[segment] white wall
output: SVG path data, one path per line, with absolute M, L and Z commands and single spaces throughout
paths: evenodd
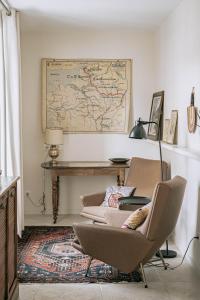
M 42 193 L 42 171 L 40 167 L 41 162 L 44 161 L 45 153 L 41 128 L 41 68 L 40 64 L 41 58 L 129 58 L 133 59 L 133 89 L 132 108 L 134 105 L 134 114 L 132 109 L 130 127 L 133 123 L 133 114 L 135 117 L 142 116 L 144 119 L 149 118 L 149 114 L 152 94 L 154 90 L 154 45 L 153 34 L 150 32 L 145 32 L 137 30 L 72 30 L 68 30 L 58 33 L 46 33 L 42 32 L 28 33 L 22 33 L 22 66 L 23 108 L 23 131 L 24 153 L 24 163 L 25 191 L 30 191 L 32 199 L 37 203 Z M 61 158 L 65 160 L 105 160 L 111 157 L 118 157 L 145 156 L 141 146 L 144 142 L 135 142 L 129 139 L 127 135 L 101 134 L 65 134 L 65 141 Z M 80 209 L 79 195 L 103 190 L 110 184 L 115 183 L 115 179 L 111 177 L 72 177 L 61 178 L 60 213 L 78 213 Z M 47 213 L 52 213 L 50 186 L 50 179 L 47 171 L 46 178 Z M 40 207 L 34 207 L 28 199 L 25 199 L 25 213 L 29 214 L 40 213 Z M 149 157 L 156 156 L 154 146 L 149 145 L 147 156 Z
M 198 128 L 195 134 L 189 134 L 187 128 L 187 107 L 190 102 L 190 95 L 193 85 L 196 89 L 196 106 L 200 107 L 200 0 L 184 0 L 170 16 L 165 21 L 157 32 L 155 41 L 156 45 L 157 68 L 156 77 L 156 89 L 165 89 L 165 118 L 170 117 L 170 113 L 172 109 L 178 109 L 179 113 L 178 127 L 178 141 L 179 145 L 188 147 L 192 150 L 200 150 L 200 132 Z M 189 158 L 166 150 L 163 157 L 171 162 L 172 176 L 178 174 L 184 176 L 188 180 L 186 192 L 181 213 L 175 233 L 175 241 L 180 250 L 184 252 L 191 237 L 200 232 L 200 161 Z M 200 270 L 200 241 L 195 241 L 192 245 L 189 254 L 190 259 L 196 268 Z

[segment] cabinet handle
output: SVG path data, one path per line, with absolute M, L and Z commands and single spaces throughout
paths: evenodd
M 2 202 L 0 205 L 0 209 L 2 210 L 5 209 L 5 206 Z

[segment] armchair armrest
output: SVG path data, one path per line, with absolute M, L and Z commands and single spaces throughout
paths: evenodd
M 130 215 L 132 212 L 133 211 L 124 210 L 114 209 L 116 210 L 111 209 L 111 210 L 108 209 L 105 213 L 105 218 L 107 225 L 114 227 L 122 228 L 121 227 L 122 225 L 125 221 Z
M 86 195 L 80 196 L 80 198 L 84 207 L 89 206 L 100 206 L 102 203 L 104 199 L 105 195 L 105 193 L 95 193 L 97 194 Z
M 117 268 L 121 271 L 129 273 L 129 272 L 133 271 L 144 258 L 146 253 L 148 253 L 151 246 L 151 242 L 149 241 L 139 232 L 127 229 L 123 229 L 110 226 L 93 225 L 85 224 L 74 224 L 73 227 L 82 247 L 84 253 L 100 260 Z

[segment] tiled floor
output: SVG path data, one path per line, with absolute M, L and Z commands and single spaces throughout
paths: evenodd
M 145 289 L 142 283 L 128 283 L 108 284 L 104 283 L 98 284 L 20 284 L 20 300 L 55 300 L 59 299 L 64 300 L 73 300 L 77 299 L 84 300 L 147 300 L 200 300 L 200 277 L 196 274 L 187 261 L 181 267 L 175 270 L 163 270 L 163 268 L 145 268 L 147 279 L 149 284 L 149 288 Z M 50 216 L 28 216 L 25 221 L 25 225 L 50 225 L 52 221 Z M 57 225 L 70 225 L 74 222 L 80 222 L 85 219 L 78 216 L 60 216 Z M 180 256 L 169 261 L 170 265 L 174 266 L 180 262 L 181 258 Z

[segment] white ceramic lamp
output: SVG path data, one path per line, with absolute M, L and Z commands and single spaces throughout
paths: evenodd
M 63 143 L 63 130 L 61 129 L 46 129 L 45 136 L 45 144 L 50 145 L 50 148 L 48 153 L 52 160 L 51 161 L 52 164 L 56 164 L 57 163 L 56 159 L 59 155 L 59 150 L 58 145 L 62 145 Z

